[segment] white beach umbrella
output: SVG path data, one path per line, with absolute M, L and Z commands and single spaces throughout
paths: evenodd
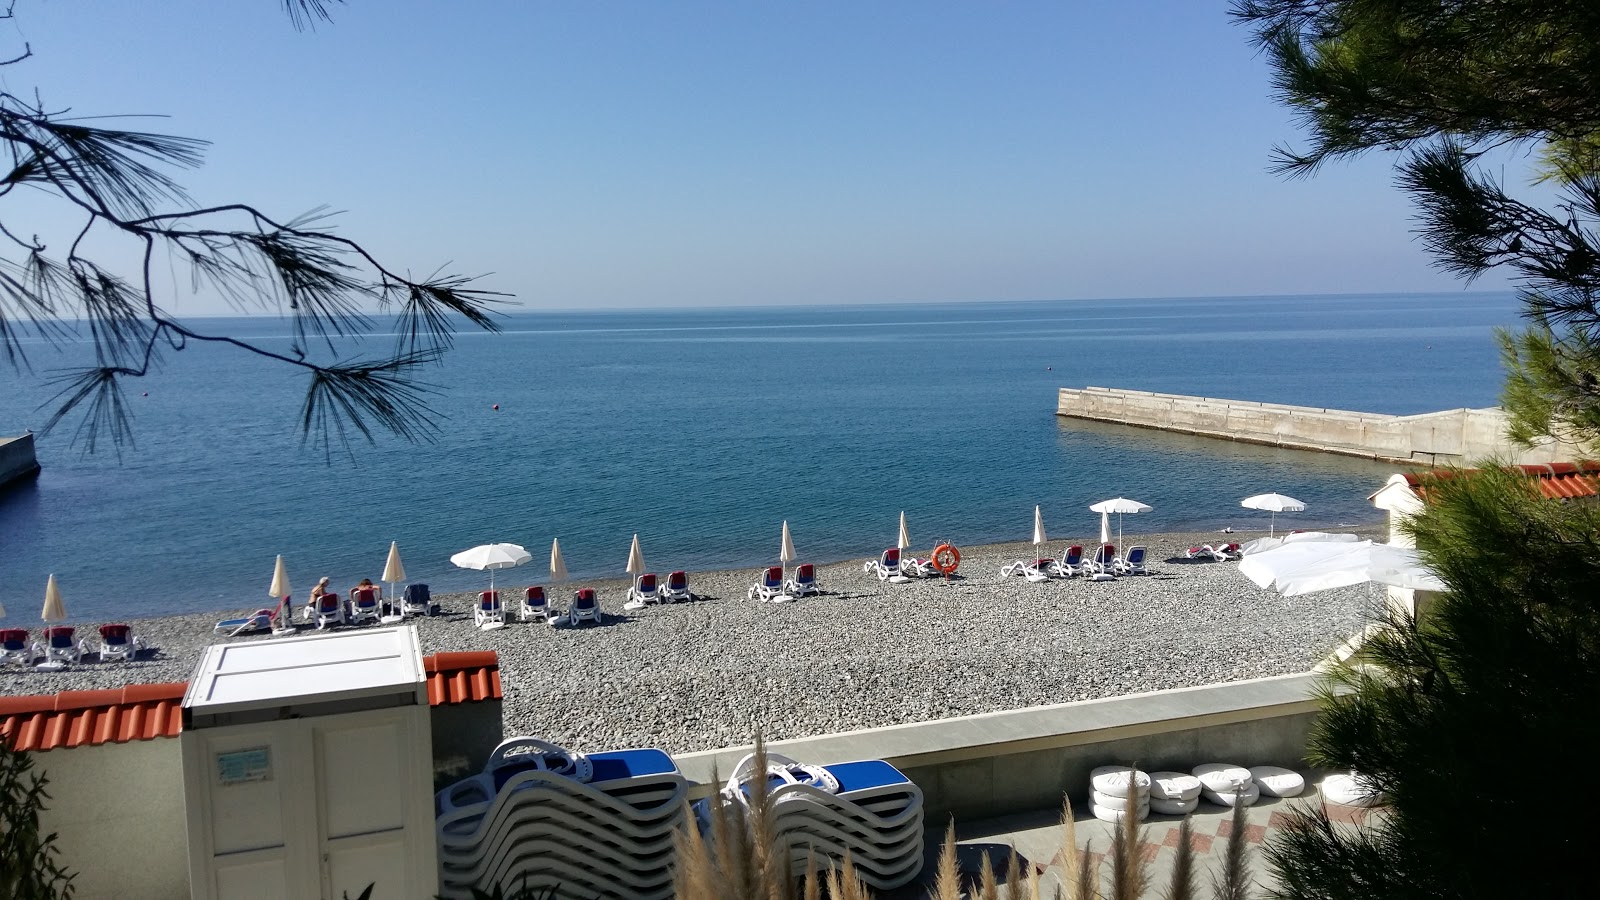
M 1109 518 L 1109 513 L 1102 511 L 1100 519 L 1100 542 L 1102 545 L 1110 543 Z
M 636 533 L 633 537 L 627 564 L 626 572 L 635 577 L 647 571 L 643 557 L 638 536 Z
M 42 611 L 42 619 L 46 622 L 58 622 L 63 621 L 68 617 L 58 588 L 55 576 L 51 574 L 48 578 L 44 604 Z
M 1275 517 L 1278 512 L 1297 512 L 1302 511 L 1306 508 L 1303 502 L 1291 497 L 1276 493 L 1270 493 L 1248 497 L 1241 501 L 1241 507 L 1271 512 L 1272 516 L 1269 522 L 1269 537 L 1275 533 Z
M 1152 507 L 1138 501 L 1125 498 L 1119 497 L 1093 504 L 1088 508 L 1092 511 L 1107 514 L 1114 513 L 1118 515 L 1118 527 L 1117 546 L 1122 546 L 1122 515 L 1127 514 L 1134 514 L 1151 511 Z
M 499 569 L 518 566 L 531 560 L 531 555 L 520 545 L 505 543 L 493 543 L 474 547 L 451 556 L 451 562 L 458 567 L 479 570 L 488 570 L 491 575 L 491 591 L 494 590 L 494 572 Z
M 900 550 L 904 551 L 910 548 L 911 544 L 908 534 L 906 519 L 904 511 L 900 512 L 899 528 L 897 546 Z
M 1040 506 L 1036 505 L 1033 529 L 1033 542 L 1037 549 L 1048 540 L 1047 538 L 1042 520 L 1042 515 Z
M 559 544 L 559 539 L 553 539 L 550 563 L 551 578 L 553 582 L 562 582 L 568 578 L 568 573 L 564 562 Z
M 793 562 L 797 557 L 792 540 L 790 530 L 785 519 L 782 525 L 782 532 L 780 552 L 780 563 L 786 567 L 788 564 Z

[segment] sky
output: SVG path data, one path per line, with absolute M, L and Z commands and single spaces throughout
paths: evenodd
M 1430 267 L 1384 153 L 1326 167 L 1313 179 L 1287 180 L 1268 171 L 1272 146 L 1300 141 L 1289 110 L 1271 100 L 1268 68 L 1220 0 L 725 2 L 434 2 L 351 0 L 313 32 L 295 32 L 277 0 L 67 3 L 23 0 L 0 40 L 35 55 L 0 72 L 5 89 L 81 115 L 160 114 L 137 127 L 212 140 L 204 168 L 181 175 L 197 203 L 248 202 L 285 219 L 322 206 L 339 211 L 338 228 L 402 271 L 484 273 L 483 286 L 512 293 L 526 309 L 928 302 L 1463 290 L 1463 283 Z M 182 315 L 231 312 L 221 299 L 184 292 L 164 304 Z M 32 200 L 46 234 L 66 221 Z M 1492 276 L 1472 288 L 1505 287 Z

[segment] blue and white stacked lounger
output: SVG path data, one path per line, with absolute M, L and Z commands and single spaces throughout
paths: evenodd
M 873 888 L 889 890 L 911 882 L 921 869 L 923 857 L 923 795 L 920 789 L 891 764 L 877 759 L 822 766 L 803 765 L 778 754 L 768 754 L 768 801 L 776 843 L 789 851 L 794 871 L 804 872 L 809 857 L 815 855 L 819 870 L 841 863 L 848 852 L 861 880 Z M 742 760 L 722 793 L 740 808 L 749 801 L 748 786 L 755 773 L 753 755 Z M 703 830 L 709 822 L 708 801 L 701 801 L 696 810 Z
M 563 896 L 650 899 L 671 897 L 674 831 L 682 821 L 688 785 L 669 755 L 658 749 L 619 750 L 583 756 L 529 737 L 504 740 L 491 756 L 483 772 L 448 787 L 435 796 L 442 897 L 470 898 L 473 888 L 493 892 L 495 887 L 560 887 Z

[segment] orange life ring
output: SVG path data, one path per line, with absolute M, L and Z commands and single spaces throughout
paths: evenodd
M 941 544 L 933 550 L 932 561 L 935 568 L 945 575 L 955 572 L 959 565 L 961 556 L 960 551 L 954 546 L 947 544 Z

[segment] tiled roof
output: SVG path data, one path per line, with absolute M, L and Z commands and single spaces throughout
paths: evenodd
M 1533 465 L 1515 466 L 1537 480 L 1541 491 L 1546 497 L 1554 499 L 1565 499 L 1600 496 L 1600 461 L 1584 461 L 1575 463 L 1556 463 Z M 1407 473 L 1404 477 L 1414 490 L 1431 478 L 1448 477 L 1448 470 L 1424 473 Z M 1473 470 L 1460 470 L 1467 473 Z
M 51 695 L 0 697 L 0 740 L 22 751 L 41 751 L 178 736 L 182 729 L 182 703 L 188 684 L 176 683 L 131 685 L 118 689 L 61 692 Z M 439 653 L 423 659 L 430 705 L 437 706 L 503 698 L 497 656 L 494 651 Z
M 502 691 L 497 654 L 493 651 L 440 653 L 423 658 L 427 680 L 429 703 L 434 706 L 463 703 L 502 698 Z
M 181 705 L 188 684 L 174 683 L 130 685 L 120 689 L 63 692 L 45 696 L 0 697 L 0 737 L 18 750 L 37 751 L 178 736 L 182 726 Z

